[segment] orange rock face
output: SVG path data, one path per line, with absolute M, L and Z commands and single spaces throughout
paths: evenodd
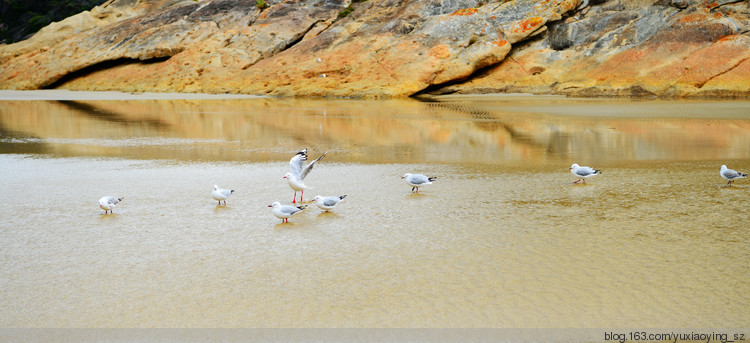
M 286 96 L 399 97 L 426 91 L 474 93 L 481 92 L 526 92 L 583 95 L 746 96 L 750 93 L 748 77 L 748 2 L 723 1 L 683 1 L 685 8 L 671 7 L 656 1 L 515 0 L 511 1 L 454 3 L 414 1 L 395 3 L 383 0 L 352 3 L 346 0 L 306 0 L 266 1 L 270 6 L 261 12 L 251 0 L 207 0 L 200 2 L 136 2 L 137 7 L 130 8 L 117 1 L 91 11 L 103 19 L 77 30 L 48 28 L 44 34 L 26 42 L 0 47 L 0 89 L 64 88 L 82 90 L 102 90 L 268 94 Z
M 750 20 L 747 16 L 749 7 L 747 2 L 706 3 L 699 1 L 688 1 L 688 8 L 661 7 L 627 8 L 613 3 L 586 8 L 579 14 L 552 25 L 546 37 L 516 50 L 502 63 L 462 84 L 449 86 L 439 91 L 465 93 L 488 92 L 525 92 L 582 96 L 619 96 L 746 97 L 750 95 L 750 80 L 747 70 L 750 59 L 750 37 L 746 34 Z

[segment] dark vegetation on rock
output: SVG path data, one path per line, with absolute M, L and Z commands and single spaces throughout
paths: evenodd
M 16 42 L 27 38 L 52 22 L 56 22 L 83 11 L 91 9 L 106 2 L 108 0 L 2 0 L 0 3 L 0 41 L 8 44 Z

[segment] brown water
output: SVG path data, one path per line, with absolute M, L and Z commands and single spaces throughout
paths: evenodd
M 718 174 L 720 164 L 750 172 L 750 102 L 584 100 L 543 97 L 445 97 L 441 102 L 273 99 L 84 101 L 0 101 L 0 301 L 1 327 L 747 327 L 750 322 L 750 180 L 739 180 L 731 189 Z M 292 154 L 305 146 L 313 157 L 329 152 L 307 179 L 306 201 L 316 195 L 349 195 L 331 214 L 312 206 L 283 225 L 266 206 L 274 201 L 289 203 L 293 193 L 282 178 Z M 572 185 L 568 167 L 575 162 L 605 170 L 584 185 Z M 438 180 L 415 195 L 399 177 L 408 171 L 438 176 Z M 126 196 L 113 215 L 103 215 L 96 201 L 103 195 Z M 209 193 L 214 184 L 236 190 L 226 206 L 217 206 Z

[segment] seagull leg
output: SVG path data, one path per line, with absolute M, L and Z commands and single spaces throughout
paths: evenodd
M 304 190 L 301 191 L 300 203 L 304 202 L 303 201 Z
M 296 190 L 294 193 L 294 197 L 292 203 L 296 203 Z

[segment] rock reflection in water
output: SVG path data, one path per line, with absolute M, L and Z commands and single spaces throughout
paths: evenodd
M 750 120 L 747 113 L 749 102 L 701 102 L 687 103 L 655 101 L 645 102 L 520 97 L 510 98 L 448 98 L 443 100 L 424 102 L 413 100 L 317 100 L 283 99 L 78 101 L 0 101 L 0 121 L 2 136 L 0 152 L 21 151 L 58 154 L 64 156 L 119 156 L 141 158 L 169 158 L 195 160 L 265 161 L 283 158 L 289 151 L 305 147 L 336 152 L 340 162 L 446 162 L 506 164 L 539 164 L 567 162 L 571 159 L 615 162 L 625 160 L 699 160 L 721 158 L 737 159 L 750 155 Z

